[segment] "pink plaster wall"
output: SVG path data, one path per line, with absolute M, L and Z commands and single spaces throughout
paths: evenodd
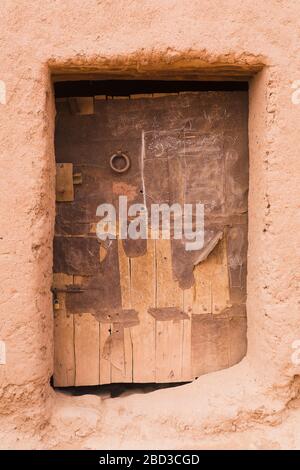
M 7 430 L 0 446 L 23 447 L 25 433 L 29 447 L 82 446 L 82 439 L 97 439 L 90 447 L 101 446 L 110 434 L 122 439 L 131 427 L 130 446 L 134 447 L 143 435 L 150 446 L 159 430 L 162 437 L 174 434 L 174 443 L 181 435 L 190 436 L 233 430 L 243 431 L 256 425 L 277 425 L 285 419 L 287 411 L 298 396 L 300 367 L 291 361 L 293 341 L 300 338 L 298 277 L 299 282 L 299 189 L 300 185 L 299 142 L 300 105 L 292 103 L 292 83 L 300 78 L 300 1 L 254 0 L 117 0 L 63 0 L 1 0 L 0 78 L 6 85 L 6 102 L 0 105 L 0 162 L 1 166 L 0 231 L 0 339 L 6 343 L 7 363 L 0 366 L 0 395 L 1 433 Z M 54 153 L 53 148 L 54 110 L 51 72 L 72 71 L 126 74 L 136 76 L 146 73 L 154 75 L 162 70 L 176 76 L 215 69 L 252 74 L 262 68 L 250 82 L 249 142 L 250 156 L 248 310 L 248 355 L 242 362 L 233 368 L 204 376 L 192 384 L 171 390 L 162 390 L 146 396 L 133 396 L 104 403 L 96 397 L 68 400 L 54 393 L 48 384 L 52 369 L 52 307 L 50 291 L 52 271 L 52 245 L 54 210 Z

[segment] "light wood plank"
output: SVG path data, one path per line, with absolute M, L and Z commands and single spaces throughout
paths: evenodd
M 165 307 L 177 307 L 182 308 L 182 290 L 179 286 L 178 282 L 175 281 L 173 277 L 172 263 L 171 240 L 158 239 L 160 240 L 155 240 L 156 260 L 156 283 L 157 287 L 156 298 L 156 305 L 158 308 Z
M 74 344 L 74 332 L 73 315 L 67 315 L 65 307 L 65 293 L 61 292 L 57 292 L 57 297 L 60 309 L 54 311 L 54 375 L 53 373 L 54 386 L 61 387 L 75 386 L 75 367 Z
M 99 342 L 99 323 L 94 316 L 88 313 L 78 314 L 74 315 L 74 332 L 75 354 L 75 365 L 76 369 L 75 382 L 75 386 L 92 385 L 97 385 L 99 382 L 99 351 L 100 347 Z
M 111 382 L 123 382 L 125 377 L 125 358 L 124 335 L 124 326 L 119 323 L 113 323 L 111 342 L 111 354 L 110 358 L 111 364 Z
M 156 382 L 176 382 L 181 380 L 182 372 L 182 352 L 183 330 L 183 320 L 170 320 L 168 321 L 156 321 Z
M 122 240 L 118 239 L 118 257 L 119 261 L 120 283 L 121 288 L 122 306 L 123 309 L 128 309 L 132 308 L 131 301 L 131 296 L 130 261 L 125 252 L 123 246 Z
M 182 373 L 183 349 L 183 320 L 172 320 L 162 321 L 156 320 L 156 382 L 165 382 L 180 381 Z M 173 307 L 178 307 L 183 309 L 183 293 L 178 284 L 173 278 L 171 246 L 171 241 L 159 239 L 155 241 L 156 251 L 156 308 Z
M 99 323 L 100 352 L 99 357 L 99 361 L 100 365 L 99 370 L 99 383 L 102 385 L 111 383 L 111 364 L 110 360 L 111 350 L 111 337 L 112 325 L 105 323 Z
M 148 312 L 149 307 L 155 307 L 155 247 L 154 240 L 147 240 L 147 253 L 143 256 L 130 259 L 131 267 L 131 306 L 138 311 L 139 317 L 139 325 L 132 327 L 131 330 L 133 350 L 133 382 L 155 382 L 155 320 Z
M 224 309 L 230 306 L 229 282 L 225 239 L 221 239 L 207 259 L 195 266 L 194 271 L 195 282 L 193 286 L 184 292 L 184 300 L 188 311 L 194 314 L 206 314 L 210 313 L 219 314 Z
M 209 258 L 195 266 L 193 271 L 195 280 L 194 284 L 191 288 L 184 291 L 184 299 L 185 311 L 189 314 L 207 314 L 212 312 L 212 278 L 213 268 L 211 260 Z
M 181 381 L 189 381 L 193 379 L 192 372 L 191 349 L 191 312 L 185 302 L 186 302 L 185 296 L 186 290 L 183 290 L 183 311 L 189 315 L 189 319 L 183 320 L 182 343 L 182 360 Z
M 132 346 L 131 329 L 124 324 L 123 335 L 123 339 L 124 365 L 123 370 L 117 369 L 112 363 L 111 377 L 112 375 L 112 382 L 117 383 L 128 382 L 132 382 Z M 123 246 L 122 240 L 118 239 L 118 252 L 119 264 L 120 280 L 122 304 L 122 309 L 131 309 L 131 301 L 130 270 L 129 259 L 126 255 Z
M 111 379 L 112 383 L 128 383 L 132 382 L 132 349 L 131 328 L 123 328 L 123 342 L 122 346 L 123 348 L 122 352 L 124 361 L 122 369 L 119 367 L 115 367 L 114 362 L 112 357 L 111 374 Z M 113 356 L 114 351 L 114 347 L 113 345 L 112 355 Z

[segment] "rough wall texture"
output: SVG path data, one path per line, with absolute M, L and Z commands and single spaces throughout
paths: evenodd
M 2 26 L 0 33 L 0 78 L 6 86 L 6 101 L 2 97 L 0 106 L 1 186 L 0 212 L 1 216 L 0 243 L 1 281 L 0 339 L 6 342 L 7 363 L 0 365 L 2 432 L 8 431 L 0 446 L 25 447 L 84 446 L 88 447 L 115 446 L 118 438 L 122 445 L 155 447 L 155 434 L 166 438 L 159 444 L 174 447 L 183 434 L 186 438 L 227 431 L 244 431 L 255 426 L 278 425 L 298 403 L 300 366 L 291 362 L 292 342 L 300 338 L 297 281 L 299 266 L 297 219 L 297 198 L 299 191 L 299 131 L 300 105 L 292 103 L 292 83 L 300 78 L 299 1 L 201 0 L 110 1 L 82 0 L 48 1 L 2 0 L 1 5 Z M 175 389 L 105 401 L 97 397 L 67 399 L 54 393 L 48 384 L 52 370 L 52 310 L 50 290 L 52 271 L 52 244 L 54 213 L 54 161 L 53 140 L 54 110 L 51 72 L 81 71 L 118 74 L 124 76 L 156 75 L 161 72 L 178 77 L 187 73 L 241 73 L 251 75 L 261 69 L 250 81 L 249 141 L 250 155 L 248 305 L 248 355 L 242 362 L 231 369 L 204 376 L 192 384 Z M 279 446 L 277 437 L 272 436 L 273 447 Z

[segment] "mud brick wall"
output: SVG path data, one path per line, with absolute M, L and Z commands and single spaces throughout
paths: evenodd
M 266 2 L 240 1 L 125 1 L 113 2 L 89 0 L 44 1 L 4 0 L 1 5 L 0 126 L 1 197 L 0 202 L 1 223 L 0 244 L 1 272 L 0 339 L 6 344 L 6 363 L 0 365 L 1 411 L 8 422 L 36 433 L 49 422 L 57 399 L 49 384 L 53 369 L 53 320 L 51 288 L 52 276 L 52 243 L 54 231 L 55 187 L 54 130 L 55 109 L 51 74 L 58 78 L 71 73 L 115 77 L 214 78 L 226 75 L 250 78 L 249 107 L 249 157 L 250 161 L 247 302 L 248 328 L 248 350 L 246 358 L 237 366 L 218 373 L 205 375 L 186 388 L 182 387 L 174 399 L 166 399 L 165 393 L 148 408 L 135 406 L 133 411 L 153 421 L 162 419 L 168 413 L 179 421 L 211 429 L 230 418 L 262 419 L 282 409 L 295 394 L 295 381 L 300 372 L 299 366 L 291 362 L 292 342 L 300 338 L 297 284 L 296 278 L 299 267 L 298 232 L 295 223 L 299 193 L 299 131 L 300 107 L 296 100 L 292 101 L 293 83 L 300 78 L 299 2 L 291 0 L 284 3 L 272 0 Z

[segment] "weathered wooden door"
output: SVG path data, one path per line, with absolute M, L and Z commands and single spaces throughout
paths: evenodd
M 246 348 L 246 309 L 247 198 L 248 184 L 247 111 L 247 92 L 204 92 L 146 96 L 133 96 L 129 99 L 112 99 L 101 97 L 57 101 L 56 143 L 57 182 L 56 224 L 54 246 L 54 330 L 55 352 L 54 382 L 56 386 L 88 385 L 118 382 L 173 382 L 190 381 L 202 374 L 227 367 L 237 362 L 244 356 Z M 128 204 L 139 203 L 149 206 L 154 203 L 205 203 L 205 231 L 204 246 L 201 250 L 187 251 L 183 240 L 151 239 L 99 241 L 96 235 L 97 207 L 103 203 L 113 204 L 118 211 L 119 196 L 127 196 Z M 131 165 L 126 172 L 119 172 L 124 162 L 116 156 L 113 169 L 110 164 L 111 156 L 120 151 L 128 156 Z

